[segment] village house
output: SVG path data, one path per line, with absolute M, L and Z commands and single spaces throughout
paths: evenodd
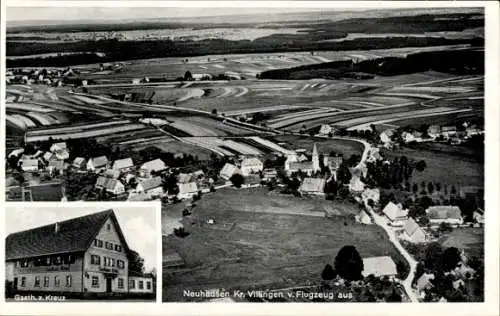
M 43 292 L 57 295 L 70 294 L 81 296 L 90 296 L 99 292 L 100 297 L 120 294 L 125 295 L 129 292 L 128 284 L 129 276 L 128 266 L 129 262 L 128 255 L 130 251 L 118 221 L 112 209 L 71 219 L 8 235 L 6 239 L 6 279 L 13 283 L 13 287 L 16 292 L 37 293 Z
M 190 199 L 194 197 L 198 192 L 199 191 L 196 182 L 190 182 L 188 183 L 178 183 L 179 191 L 179 192 L 177 196 L 179 199 Z
M 362 273 L 365 278 L 370 275 L 374 275 L 376 277 L 383 277 L 387 276 L 391 279 L 395 277 L 397 273 L 396 265 L 390 256 L 381 256 L 379 257 L 375 257 L 363 258 L 363 264 L 364 268 Z
M 100 173 L 106 177 L 116 179 L 120 178 L 121 174 L 120 170 L 107 169 L 103 172 L 105 173 Z
M 404 227 L 404 231 L 405 237 L 409 239 L 412 243 L 422 243 L 427 241 L 427 237 L 425 233 L 422 229 L 416 222 L 413 218 L 410 217 L 406 222 Z
M 9 158 L 12 157 L 19 157 L 24 153 L 24 149 L 22 148 L 18 148 L 20 149 L 16 149 L 10 152 L 8 156 Z
M 50 159 L 51 161 L 55 156 L 52 152 L 48 151 L 49 152 L 45 152 L 42 157 L 44 161 L 48 163 L 49 161 L 50 163 Z
M 139 193 L 144 193 L 151 197 L 155 196 L 159 196 L 163 194 L 162 180 L 161 177 L 152 177 L 154 178 L 147 179 L 142 181 L 137 184 L 136 191 Z
M 201 170 L 197 170 L 197 171 L 189 173 L 180 173 L 177 177 L 177 181 L 181 183 L 196 182 L 197 182 L 204 179 L 204 172 Z
M 359 176 L 353 175 L 349 183 L 349 191 L 353 193 L 360 193 L 364 191 L 365 187 L 365 185 L 361 180 Z
M 427 291 L 433 288 L 434 286 L 432 282 L 433 279 L 434 281 L 434 274 L 428 273 L 424 273 L 417 281 L 416 286 L 417 292 L 421 298 L 424 298 Z
M 383 131 L 379 136 L 382 143 L 386 148 L 391 146 L 392 142 L 392 138 L 394 135 L 394 130 L 390 129 L 386 129 L 388 130 Z
M 329 133 L 333 133 L 333 129 L 330 125 L 326 124 L 322 124 L 320 128 L 319 133 L 321 135 L 328 135 Z
M 473 214 L 473 218 L 475 222 L 481 225 L 484 225 L 484 214 L 480 213 L 482 212 L 476 211 Z
M 66 169 L 66 165 L 65 165 L 64 161 L 60 160 L 51 160 L 48 165 L 47 169 L 51 175 L 56 175 L 54 174 L 58 173 L 61 175 L 63 174 L 65 169 Z
M 212 78 L 213 77 L 209 74 L 203 73 L 193 73 L 192 75 L 192 79 L 196 81 L 207 80 L 211 80 Z
M 241 162 L 241 166 L 240 168 L 243 175 L 243 176 L 247 176 L 254 173 L 257 173 L 263 170 L 263 163 L 258 158 L 252 157 L 250 158 L 244 158 Z
M 165 163 L 160 159 L 156 159 L 145 163 L 141 165 L 139 171 L 140 177 L 147 178 L 148 178 L 152 177 L 152 173 L 158 172 L 167 169 L 167 167 Z
M 235 174 L 241 174 L 241 170 L 234 165 L 235 164 L 226 163 L 221 170 L 219 176 L 220 174 L 220 177 L 227 181 L 228 180 Z
M 403 209 L 400 203 L 397 205 L 392 202 L 389 202 L 384 208 L 382 212 L 383 212 L 385 216 L 389 219 L 391 225 L 394 226 L 403 226 L 405 221 L 407 220 L 408 215 L 408 211 Z
M 427 216 L 432 226 L 436 226 L 442 223 L 447 223 L 451 225 L 459 225 L 463 224 L 463 217 L 462 219 L 460 208 L 456 206 L 430 206 L 426 211 Z
M 21 169 L 25 172 L 35 172 L 39 170 L 39 163 L 38 159 L 26 158 L 22 158 L 18 163 L 21 167 Z
M 438 125 L 430 125 L 427 130 L 428 135 L 432 138 L 436 138 L 441 135 L 441 127 Z
M 72 165 L 74 168 L 81 170 L 84 169 L 86 165 L 86 161 L 85 158 L 81 157 L 76 157 L 73 162 Z
M 275 168 L 267 168 L 263 170 L 263 180 L 268 181 L 277 177 L 277 172 Z
M 87 163 L 87 170 L 94 171 L 95 173 L 99 173 L 101 170 L 106 169 L 108 164 L 108 160 L 106 156 L 100 156 L 98 157 L 94 157 L 89 159 Z
M 115 160 L 112 166 L 113 171 L 114 170 L 118 170 L 122 173 L 124 173 L 129 172 L 133 170 L 134 166 L 133 162 L 131 158 L 125 158 L 123 159 Z
M 63 160 L 69 159 L 69 150 L 68 150 L 66 142 L 58 142 L 60 143 L 55 143 L 51 145 L 50 150 L 53 154 L 54 153 L 58 160 Z
M 446 138 L 450 138 L 456 135 L 457 131 L 457 130 L 456 126 L 443 126 L 441 129 L 441 135 Z
M 326 182 L 326 180 L 322 178 L 305 178 L 301 184 L 298 190 L 301 194 L 306 195 L 324 195 L 324 189 Z
M 105 189 L 106 191 L 116 195 L 121 194 L 125 192 L 125 188 L 124 186 L 119 180 L 107 177 L 101 176 L 97 179 L 95 187 L 99 189 Z

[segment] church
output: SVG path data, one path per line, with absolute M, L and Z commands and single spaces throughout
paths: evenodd
M 285 162 L 285 170 L 288 176 L 300 170 L 310 176 L 311 175 L 321 170 L 320 163 L 319 154 L 315 143 L 313 146 L 312 161 L 300 161 L 296 153 L 288 155 L 287 159 Z

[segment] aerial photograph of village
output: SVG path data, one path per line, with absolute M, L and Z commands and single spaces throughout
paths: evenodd
M 317 9 L 295 8 L 134 8 L 8 7 L 6 14 L 6 110 L 5 200 L 24 202 L 51 201 L 156 201 L 161 204 L 162 230 L 162 302 L 484 302 L 484 131 L 485 29 L 484 8 Z

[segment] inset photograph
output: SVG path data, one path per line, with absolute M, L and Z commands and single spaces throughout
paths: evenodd
M 131 205 L 116 206 L 116 203 L 86 203 L 72 206 L 51 204 L 50 206 L 35 204 L 10 206 L 6 207 L 6 246 L 5 251 L 6 271 L 6 300 L 16 302 L 51 302 L 89 300 L 156 301 L 157 257 L 157 239 L 156 226 L 158 206 L 154 203 L 146 203 L 141 206 Z

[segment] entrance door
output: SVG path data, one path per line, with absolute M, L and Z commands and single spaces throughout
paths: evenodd
M 13 281 L 13 289 L 16 290 L 17 290 L 18 284 L 18 279 L 16 276 Z
M 108 277 L 107 279 L 106 277 L 106 292 L 108 293 L 112 292 L 112 278 Z

